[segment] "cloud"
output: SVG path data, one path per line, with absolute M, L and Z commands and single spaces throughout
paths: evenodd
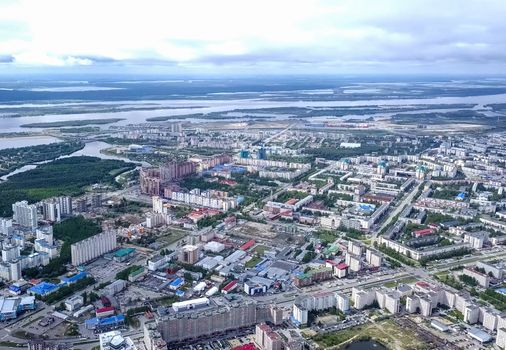
M 0 57 L 7 57 L 6 63 L 15 67 L 147 66 L 151 65 L 195 69 L 223 69 L 240 71 L 244 68 L 256 69 L 260 67 L 290 71 L 307 70 L 343 71 L 380 68 L 395 71 L 410 71 L 414 68 L 445 71 L 456 69 L 494 71 L 504 67 L 506 60 L 506 21 L 506 5 L 503 0 L 409 0 L 340 0 L 244 0 L 187 0 L 183 1 L 85 0 L 68 1 L 62 0 L 21 0 L 0 2 Z

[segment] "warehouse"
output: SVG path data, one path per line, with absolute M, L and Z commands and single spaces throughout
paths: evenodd
M 486 343 L 492 340 L 492 337 L 487 333 L 486 332 L 475 327 L 472 327 L 468 329 L 468 335 L 473 338 L 477 340 L 481 343 Z
M 441 322 L 437 320 L 432 320 L 431 322 L 431 326 L 436 329 L 442 332 L 447 332 L 449 329 L 449 327 Z

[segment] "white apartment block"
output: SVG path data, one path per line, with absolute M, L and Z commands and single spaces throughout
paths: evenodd
M 486 233 L 480 232 L 469 232 L 464 235 L 464 242 L 466 242 L 470 244 L 472 248 L 476 249 L 480 249 L 482 248 L 484 243 L 487 239 Z
M 496 339 L 496 345 L 500 347 L 502 349 L 506 349 L 506 328 L 498 328 Z
M 362 263 L 359 256 L 354 255 L 349 253 L 347 253 L 345 257 L 345 263 L 349 266 L 349 270 L 355 272 L 356 272 L 360 271 L 362 267 Z
M 61 209 L 60 204 L 58 201 L 54 200 L 47 200 L 43 202 L 42 203 L 42 214 L 43 220 L 44 220 L 52 222 L 60 222 L 61 220 Z
M 366 260 L 368 264 L 374 267 L 380 267 L 382 263 L 382 258 L 381 254 L 370 249 L 367 249 L 366 252 Z
M 188 204 L 192 204 L 204 207 L 227 211 L 236 207 L 237 206 L 237 202 L 235 198 L 213 198 L 209 196 L 203 195 L 196 193 L 172 192 L 171 197 L 172 201 L 182 202 Z
M 0 234 L 4 235 L 8 235 L 11 233 L 12 229 L 12 221 L 13 220 L 9 219 L 0 218 Z
M 336 301 L 336 305 L 337 309 L 343 311 L 343 312 L 347 312 L 348 311 L 350 307 L 349 302 L 349 297 L 341 293 L 335 293 Z
M 31 205 L 26 201 L 21 201 L 13 204 L 12 203 L 13 219 L 14 221 L 21 226 L 26 227 L 33 228 L 37 227 L 38 220 L 37 209 L 36 205 Z
M 72 264 L 76 266 L 80 265 L 96 258 L 112 250 L 116 249 L 117 245 L 116 239 L 116 235 L 114 231 L 108 231 L 106 232 L 100 233 L 89 238 L 83 240 L 71 245 Z
M 60 208 L 60 214 L 64 216 L 72 215 L 73 211 L 72 204 L 72 197 L 68 196 L 61 196 L 63 197 L 58 197 L 58 200 Z
M 484 274 L 469 267 L 467 267 L 463 269 L 463 274 L 473 278 L 477 281 L 479 285 L 485 288 L 488 288 L 490 283 L 490 278 L 488 274 Z
M 348 244 L 348 249 L 347 249 L 349 253 L 359 256 L 363 253 L 364 247 L 363 248 L 362 244 L 356 243 L 352 241 L 349 241 Z

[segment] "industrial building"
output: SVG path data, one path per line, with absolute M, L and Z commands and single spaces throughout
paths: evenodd
M 22 297 L 10 297 L 6 298 L 4 297 L 0 297 L 0 321 L 4 321 L 17 318 L 19 314 L 25 311 L 29 310 L 33 310 L 36 308 L 36 304 L 35 297 L 31 296 L 26 296 Z

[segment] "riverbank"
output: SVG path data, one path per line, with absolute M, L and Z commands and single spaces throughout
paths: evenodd
M 78 120 L 72 120 L 52 122 L 43 122 L 23 124 L 19 127 L 26 128 L 47 128 L 70 127 L 76 127 L 92 125 L 102 125 L 115 123 L 124 120 L 124 118 L 107 118 L 105 119 L 100 119 Z
M 0 175 L 2 179 L 12 175 L 12 173 L 26 166 L 56 159 L 68 155 L 72 154 L 84 148 L 85 144 L 78 141 L 72 142 L 61 142 L 32 146 L 1 149 L 0 152 Z

